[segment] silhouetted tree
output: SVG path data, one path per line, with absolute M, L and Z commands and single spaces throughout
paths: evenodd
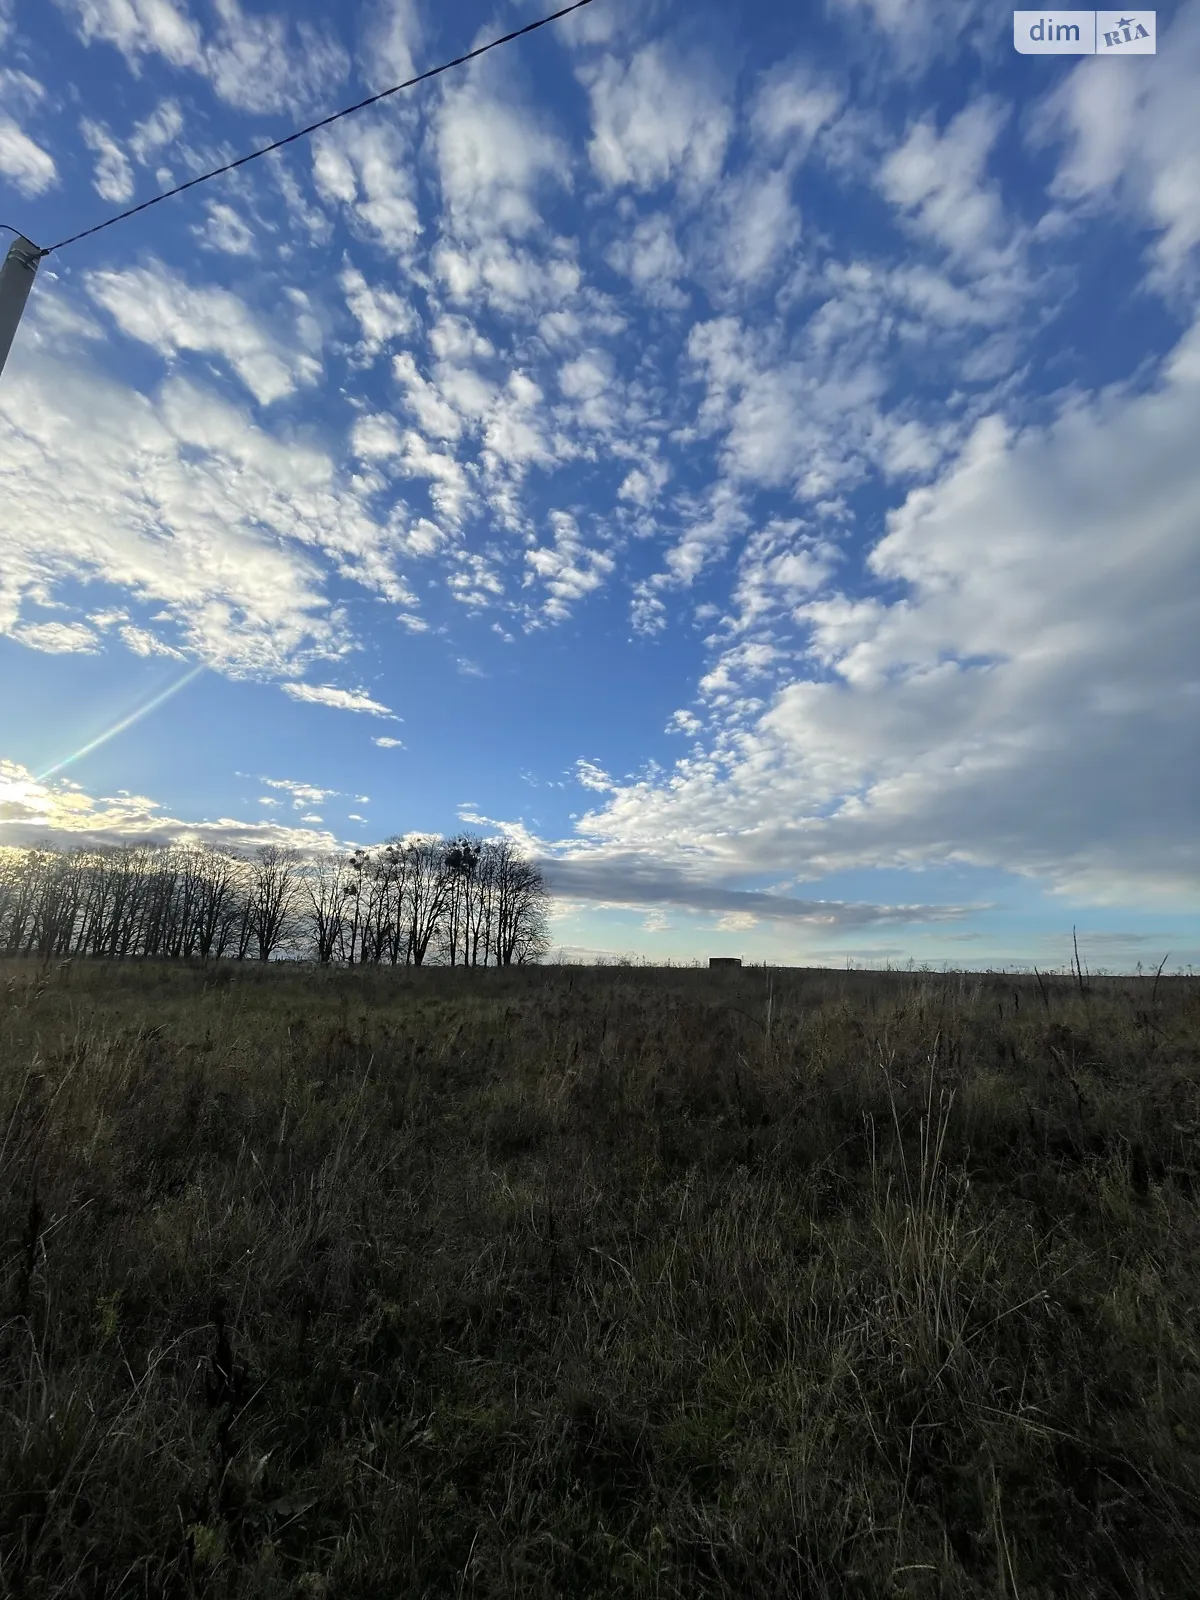
M 258 849 L 251 871 L 250 903 L 254 938 L 257 942 L 259 960 L 266 962 L 291 930 L 289 925 L 299 883 L 299 855 L 294 849 L 265 844 Z
M 409 870 L 408 876 L 407 915 L 412 965 L 422 965 L 445 908 L 450 881 L 444 869 L 443 848 L 441 839 L 425 837 L 408 843 L 405 847 Z
M 524 964 L 537 961 L 549 946 L 547 923 L 547 891 L 541 870 L 520 856 L 510 840 L 504 839 L 495 846 L 495 888 L 494 951 L 497 965 Z
M 226 947 L 236 909 L 240 873 L 245 869 L 241 860 L 208 845 L 201 853 L 202 865 L 198 890 L 196 917 L 198 953 L 205 962 L 213 955 L 219 958 Z
M 482 841 L 467 835 L 460 835 L 447 843 L 443 852 L 443 868 L 447 883 L 446 905 L 442 931 L 442 949 L 451 966 L 456 965 L 461 946 L 462 964 L 468 964 L 468 930 L 473 909 L 476 874 L 482 850 Z
M 448 841 L 432 836 L 393 837 L 376 850 L 321 856 L 304 863 L 296 850 L 263 845 L 251 862 L 220 848 L 134 843 L 59 851 L 48 845 L 25 849 L 0 847 L 0 950 L 11 954 L 129 956 L 245 960 L 253 950 L 262 962 L 295 948 L 323 962 L 424 964 L 431 946 L 450 964 L 517 964 L 538 960 L 549 946 L 546 930 L 546 889 L 540 870 L 521 856 L 512 843 L 461 834 Z
M 324 966 L 330 963 L 340 943 L 344 902 L 344 859 L 335 852 L 317 857 L 303 875 L 300 897 L 311 920 L 314 950 L 318 962 Z

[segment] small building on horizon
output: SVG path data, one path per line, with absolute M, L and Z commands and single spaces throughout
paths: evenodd
M 742 965 L 742 959 L 737 957 L 709 957 L 709 969 L 722 968 L 740 968 Z

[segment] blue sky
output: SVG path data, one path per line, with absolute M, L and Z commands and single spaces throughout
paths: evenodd
M 577 14 L 45 260 L 0 387 L 0 843 L 186 838 L 333 848 L 413 832 L 508 834 L 542 862 L 555 895 L 552 942 L 572 958 L 624 952 L 664 960 L 720 954 L 797 965 L 1067 966 L 1073 924 L 1092 970 L 1200 964 L 1200 119 L 1200 3 L 1158 10 L 1158 54 L 1121 60 L 1017 55 L 1010 10 L 958 0 L 833 0 L 811 9 L 597 0 Z M 0 0 L 0 219 L 44 245 L 553 9 L 401 0 L 270 10 L 250 0 Z

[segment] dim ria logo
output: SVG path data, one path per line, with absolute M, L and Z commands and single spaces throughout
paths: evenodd
M 1065 11 L 1052 14 L 1032 11 L 1015 11 L 1014 16 L 1014 44 L 1018 53 L 1033 54 L 1143 55 L 1156 53 L 1155 11 Z

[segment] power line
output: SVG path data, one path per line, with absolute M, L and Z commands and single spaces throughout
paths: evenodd
M 38 252 L 39 260 L 208 180 L 233 170 L 399 92 L 472 60 L 487 52 L 540 28 L 588 4 L 592 0 L 576 0 L 573 4 L 544 17 L 472 51 L 330 115 L 260 149 L 201 175 Z

